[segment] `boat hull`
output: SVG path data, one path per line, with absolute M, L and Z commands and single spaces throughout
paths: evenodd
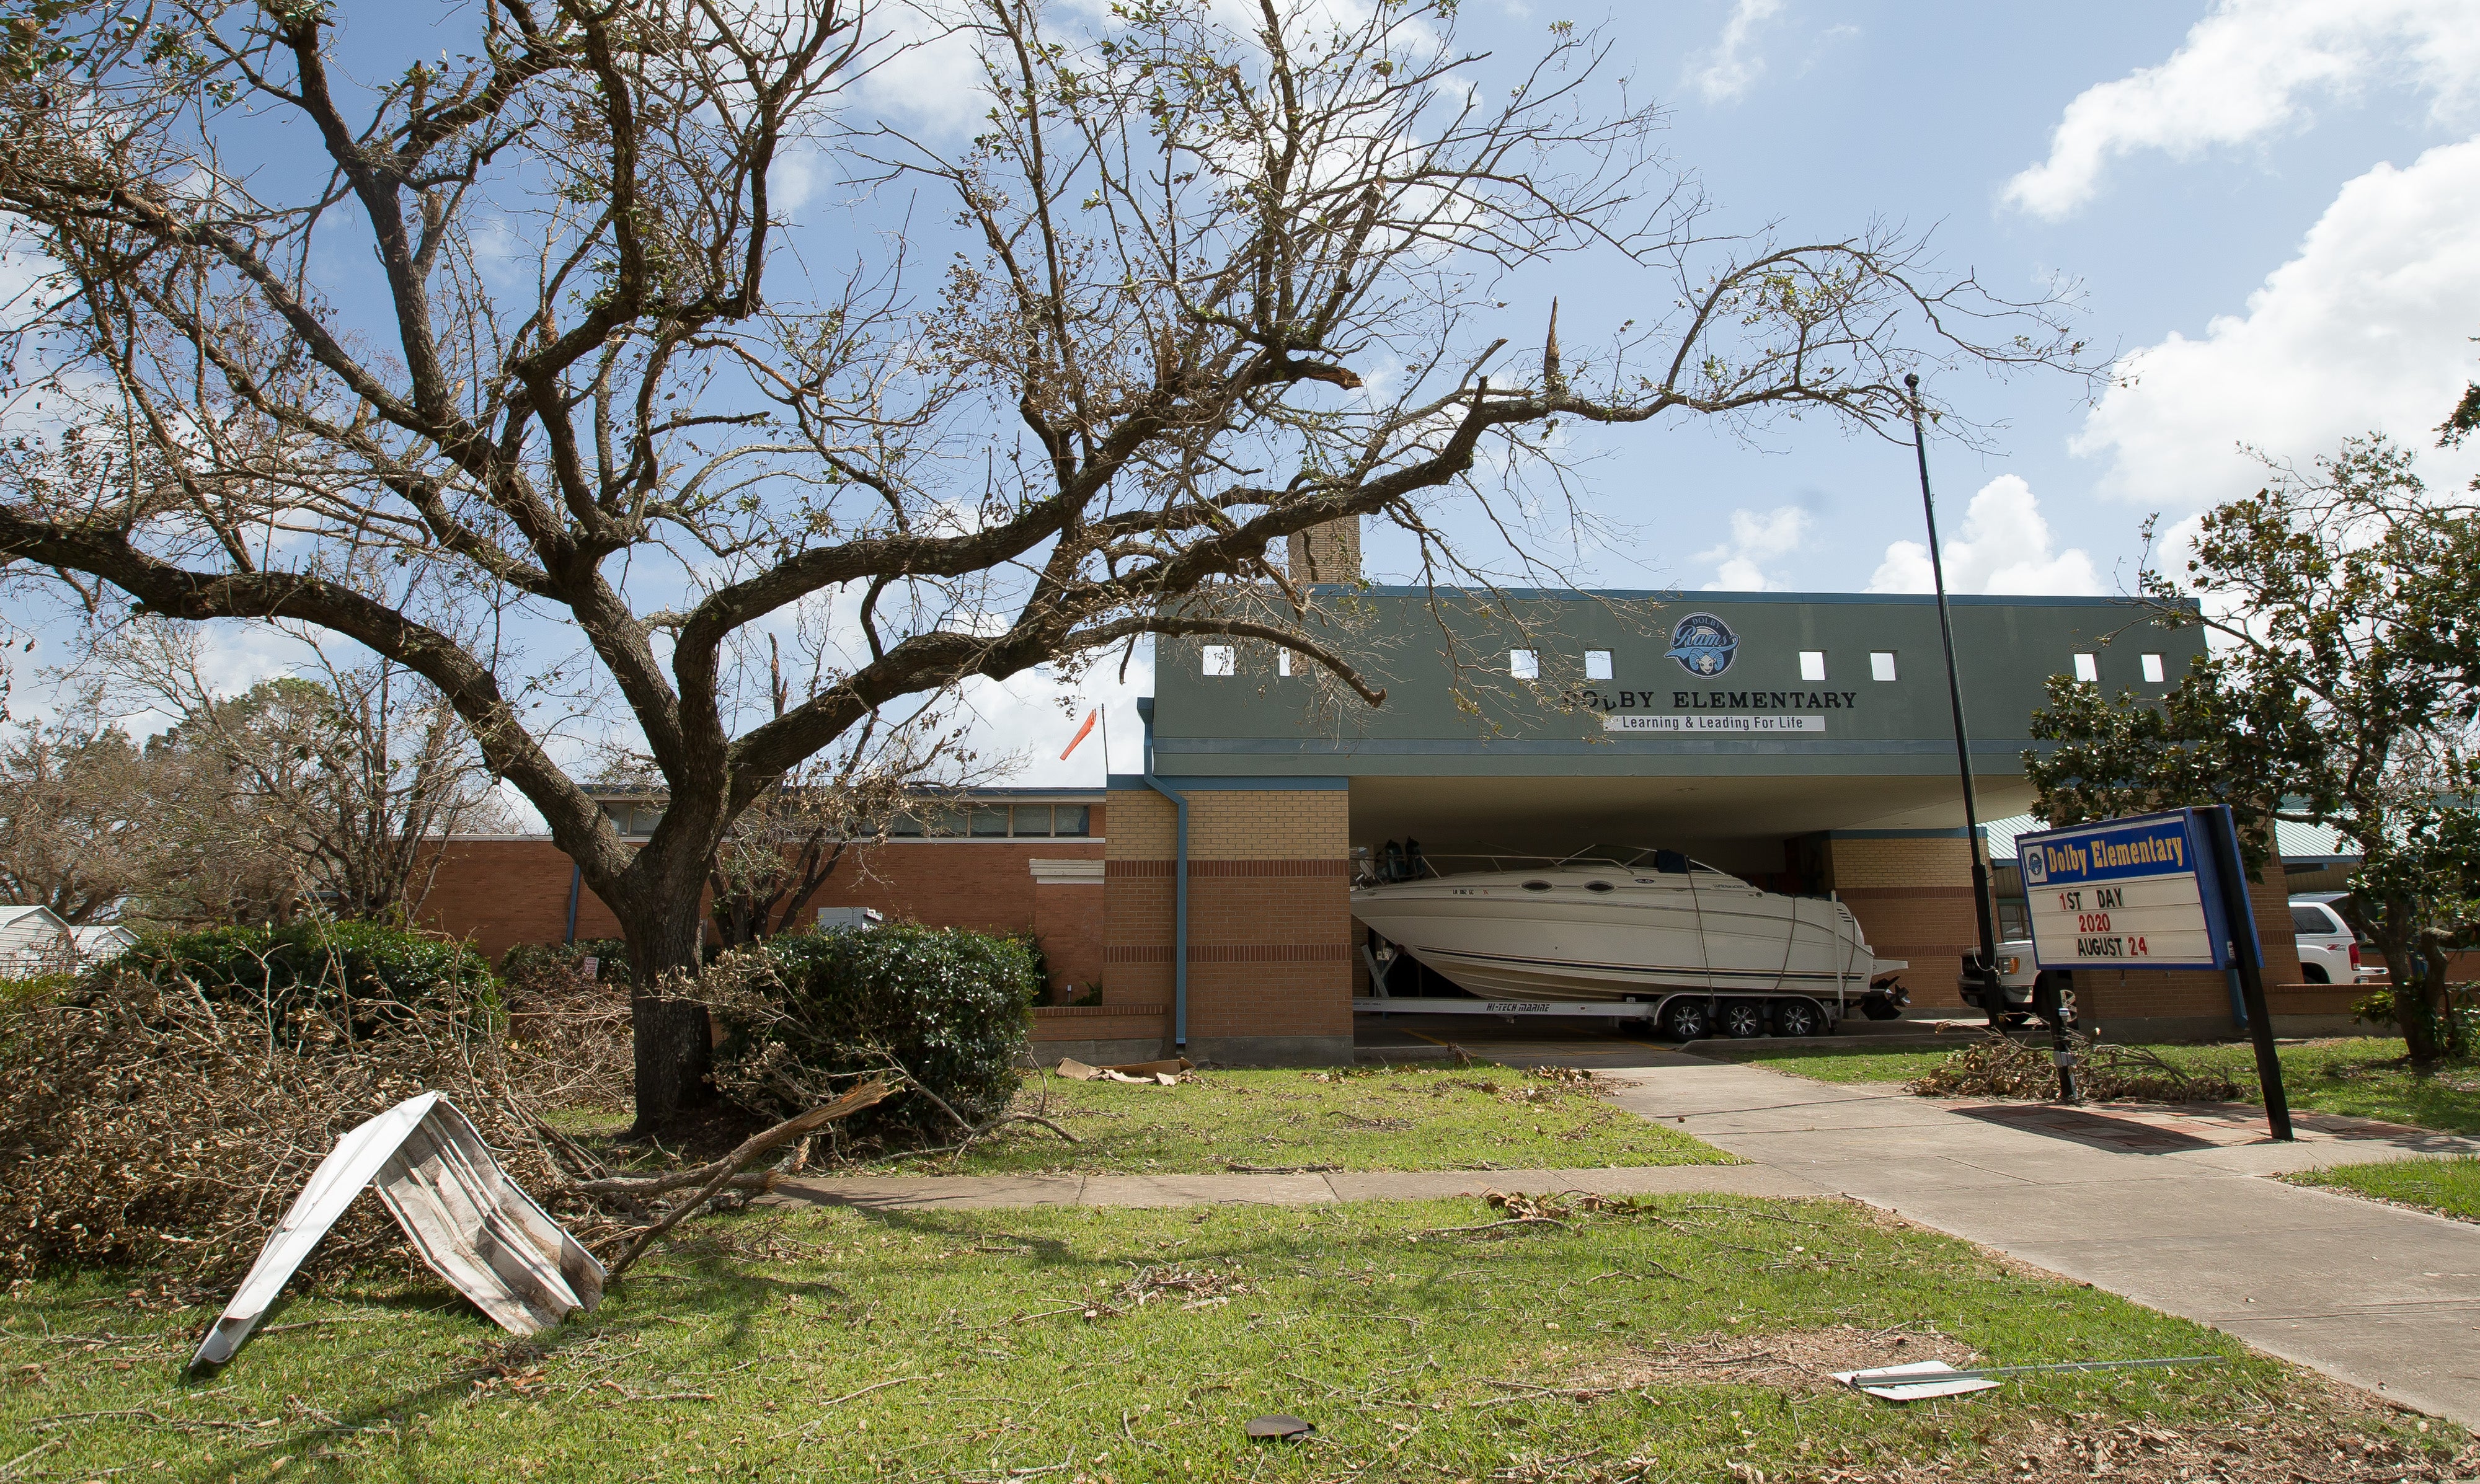
M 1354 916 L 1459 987 L 1491 999 L 1584 1001 L 1658 997 L 1682 990 L 1753 994 L 1801 993 L 1830 1000 L 1866 993 L 1873 978 L 1906 965 L 1873 956 L 1848 909 L 1836 902 L 1770 894 L 1713 872 L 1692 886 L 1684 876 L 1639 878 L 1621 870 L 1562 869 L 1543 872 L 1490 873 L 1364 887 L 1353 893 Z

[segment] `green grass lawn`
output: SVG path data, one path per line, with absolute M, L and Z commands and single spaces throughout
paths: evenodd
M 1297 1069 L 1203 1071 L 1173 1087 L 1068 1080 L 1046 1071 L 1029 1074 L 1015 1106 L 1043 1113 L 1077 1137 L 1075 1145 L 1036 1125 L 1015 1124 L 970 1149 L 960 1164 L 944 1156 L 879 1163 L 851 1172 L 1008 1174 L 1049 1172 L 1185 1173 L 1322 1165 L 1366 1170 L 1475 1169 L 1738 1163 L 1719 1150 L 1615 1108 L 1584 1085 L 1492 1066 L 1460 1070 L 1419 1065 L 1305 1072 Z
M 2419 1207 L 2465 1220 L 2480 1221 L 2480 1158 L 2461 1156 L 2442 1158 L 2417 1158 L 2302 1172 L 2286 1177 L 2295 1184 L 2337 1189 L 2370 1197 Z
M 2280 1048 L 2287 1097 L 2293 1110 L 2372 1118 L 2456 1133 L 2480 1134 L 2480 1064 L 2454 1064 L 2419 1074 L 2402 1063 L 2404 1043 L 2398 1038 L 2356 1037 L 2286 1044 Z M 1828 1082 L 1909 1082 L 1942 1060 L 1947 1053 L 1935 1050 L 1865 1051 L 1836 1049 L 1734 1056 L 1723 1046 L 1699 1046 L 1699 1052 Z M 2244 1100 L 2258 1100 L 2253 1048 L 2246 1043 L 2213 1045 L 2156 1045 L 2148 1048 L 2183 1070 L 2217 1069 L 2238 1084 Z
M 283 1307 L 221 1374 L 187 1382 L 176 1374 L 209 1311 L 138 1312 L 111 1276 L 20 1284 L 0 1313 L 0 1470 L 14 1477 L 172 1479 L 740 1478 L 1161 1481 L 1237 1478 L 1586 1481 L 1875 1476 L 1902 1462 L 1994 1478 L 2037 1455 L 2048 1478 L 2083 1477 L 2094 1438 L 2219 1474 L 2225 1445 L 2264 1463 L 2287 1447 L 2313 1469 L 2342 1448 L 2377 1461 L 2462 1446 L 2454 1428 L 2409 1432 L 2402 1420 L 2201 1328 L 2086 1288 L 2006 1269 L 1961 1242 L 1895 1224 L 1856 1205 L 1669 1197 L 1629 1214 L 1460 1233 L 1502 1218 L 1477 1200 L 1333 1207 L 903 1213 L 760 1209 L 703 1222 L 615 1288 L 600 1310 L 534 1342 L 510 1342 L 424 1274 L 370 1277 Z M 1801 1368 L 1931 1356 L 2013 1363 L 2210 1353 L 2233 1358 L 2222 1366 L 2043 1377 L 1959 1401 L 1899 1408 L 1828 1385 Z M 1318 1424 L 1305 1444 L 1250 1443 L 1245 1420 L 1286 1411 Z

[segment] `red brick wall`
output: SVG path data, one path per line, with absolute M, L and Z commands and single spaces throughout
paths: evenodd
M 466 838 L 448 840 L 420 917 L 425 925 L 468 940 L 495 960 L 516 943 L 561 943 L 574 867 L 569 857 L 547 838 L 485 839 Z M 580 939 L 619 937 L 618 920 L 590 887 L 580 887 L 577 935 Z
M 1031 858 L 1098 859 L 1106 848 L 1098 838 L 894 842 L 851 852 L 811 900 L 805 917 L 822 907 L 869 907 L 892 919 L 994 933 L 1033 932 L 1043 946 L 1054 982 L 1089 983 L 1103 967 L 1103 889 L 1098 884 L 1037 884 L 1030 871 Z M 466 939 L 496 959 L 516 942 L 557 943 L 564 939 L 572 862 L 550 839 L 470 839 L 449 841 L 422 915 L 426 925 Z M 618 937 L 618 921 L 589 886 L 580 893 L 578 938 Z M 1093 827 L 1099 832 L 1103 815 L 1096 809 Z

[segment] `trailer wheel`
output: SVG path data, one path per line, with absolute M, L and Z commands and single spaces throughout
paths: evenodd
M 1720 1010 L 1719 1024 L 1723 1034 L 1733 1038 L 1749 1038 L 1765 1036 L 1768 1032 L 1766 1006 L 1760 1001 L 1745 999 L 1725 1001 Z
M 1660 1022 L 1663 1029 L 1674 1038 L 1683 1041 L 1701 1039 L 1711 1034 L 1712 1028 L 1704 999 L 1682 996 L 1672 999 L 1661 1011 Z
M 1824 1034 L 1827 1024 L 1827 1018 L 1821 1007 L 1807 998 L 1794 998 L 1776 1002 L 1774 1009 L 1775 1027 L 1779 1035 L 1790 1037 L 1809 1037 Z

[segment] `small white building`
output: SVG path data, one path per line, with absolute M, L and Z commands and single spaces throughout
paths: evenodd
M 77 966 L 80 953 L 70 926 L 42 906 L 0 905 L 0 978 L 20 979 L 42 974 L 69 972 Z

